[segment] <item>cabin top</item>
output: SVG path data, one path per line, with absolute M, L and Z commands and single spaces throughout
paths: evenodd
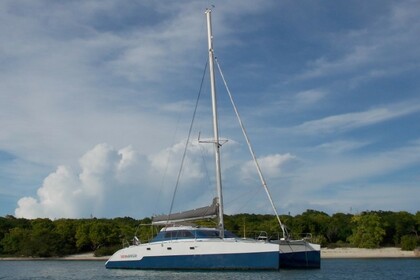
M 216 238 L 220 238 L 220 230 L 213 228 L 205 228 L 186 226 L 181 226 L 179 227 L 173 227 L 163 228 L 158 234 L 152 241 L 153 242 L 172 240 L 187 239 L 203 239 Z M 237 236 L 232 233 L 228 231 L 224 231 L 224 238 L 237 238 Z

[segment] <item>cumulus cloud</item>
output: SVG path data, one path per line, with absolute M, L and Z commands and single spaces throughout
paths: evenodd
M 188 184 L 195 180 L 202 179 L 205 175 L 205 161 L 203 161 L 203 157 L 207 157 L 211 153 L 210 145 L 201 145 L 196 141 L 195 141 L 188 144 L 188 149 L 184 160 L 182 178 L 183 183 Z M 180 168 L 180 164 L 185 147 L 185 141 L 182 141 L 169 148 L 149 157 L 153 170 L 170 178 L 176 178 Z
M 57 218 L 67 218 L 97 216 L 147 216 L 166 211 L 168 207 L 180 166 L 180 162 L 185 146 L 185 141 L 181 141 L 168 148 L 147 157 L 140 154 L 130 146 L 118 150 L 106 143 L 96 145 L 79 159 L 77 171 L 68 166 L 61 165 L 44 179 L 41 187 L 37 190 L 36 195 L 20 198 L 15 213 L 16 217 L 34 218 L 38 217 Z M 210 145 L 198 145 L 198 143 L 190 143 L 185 160 L 181 180 L 182 190 L 190 190 L 192 185 L 197 192 L 204 192 L 197 187 L 197 181 L 206 176 L 206 167 L 203 158 L 210 154 Z M 177 204 L 188 209 L 190 203 L 195 203 L 197 199 L 192 202 L 190 196 L 187 202 L 178 199 Z M 212 196 L 206 198 L 205 204 L 212 200 Z
M 114 195 L 124 196 L 130 191 L 126 186 L 131 186 L 135 183 L 133 174 L 135 171 L 133 167 L 139 167 L 139 157 L 131 147 L 126 147 L 120 150 L 118 150 L 107 144 L 99 144 L 86 153 L 79 160 L 80 172 L 76 172 L 67 166 L 59 166 L 56 171 L 48 175 L 44 180 L 42 186 L 38 189 L 36 197 L 23 197 L 18 202 L 18 208 L 14 211 L 17 217 L 33 218 L 40 217 L 56 218 L 67 217 L 86 217 L 92 214 L 104 215 L 106 207 L 112 206 L 112 200 L 115 199 Z
M 1 1 L 0 6 L 0 36 L 2 43 L 0 74 L 0 151 L 12 155 L 12 159 L 0 158 L 0 187 L 3 214 L 10 214 L 16 207 L 16 201 L 20 198 L 16 212 L 18 216 L 70 217 L 131 215 L 143 217 L 166 208 L 155 207 L 158 196 L 162 203 L 169 201 L 184 145 L 180 142 L 169 148 L 168 135 L 190 123 L 184 122 L 192 109 L 191 93 L 196 91 L 206 56 L 204 5 L 198 1 L 134 2 L 93 1 L 29 2 Z M 371 4 L 348 8 L 331 5 L 322 10 L 301 7 L 294 3 L 259 1 L 241 1 L 223 2 L 223 9 L 216 9 L 213 18 L 217 49 L 228 67 L 227 72 L 246 79 L 232 79 L 231 89 L 241 94 L 245 116 L 255 116 L 246 129 L 257 138 L 264 138 L 263 153 L 272 155 L 259 159 L 268 180 L 286 190 L 304 190 L 294 198 L 312 201 L 314 196 L 307 190 L 368 179 L 379 181 L 391 171 L 402 181 L 413 181 L 407 176 L 417 170 L 416 149 L 399 157 L 392 153 L 376 153 L 383 148 L 402 145 L 418 135 L 416 125 L 420 110 L 417 81 L 419 48 L 412 48 L 417 45 L 420 21 L 413 1 L 388 3 L 378 10 Z M 236 199 L 240 191 L 258 180 L 239 181 L 240 177 L 257 175 L 251 161 L 243 166 L 238 163 L 243 158 L 224 149 L 222 166 L 224 185 Z M 201 158 L 208 156 L 208 151 L 194 146 L 187 154 L 182 183 L 187 184 L 190 200 L 195 180 L 205 180 L 206 167 Z M 333 10 L 358 19 L 341 21 L 329 16 Z M 234 139 L 236 133 L 228 120 L 220 129 Z M 273 32 L 295 35 L 280 44 Z M 376 133 L 378 126 L 382 132 L 387 121 L 390 127 L 385 130 L 393 142 Z M 283 23 L 270 20 L 278 12 L 282 12 Z M 243 23 L 244 15 L 253 17 L 252 23 Z M 280 145 L 282 150 L 297 155 L 276 154 Z M 303 18 L 312 20 L 296 21 L 296 11 Z M 241 62 L 236 70 L 229 59 Z M 394 172 L 398 166 L 406 166 L 404 172 Z M 296 162 L 304 175 L 296 174 Z M 105 144 L 94 146 L 101 142 L 112 143 L 117 149 Z M 200 194 L 194 193 L 196 204 Z M 252 28 L 237 28 L 246 24 Z M 221 114 L 225 113 L 222 99 Z M 293 202 L 292 191 L 288 198 Z
M 258 163 L 263 171 L 264 175 L 274 178 L 281 176 L 286 166 L 297 159 L 296 157 L 288 153 L 283 155 L 277 154 L 269 155 L 258 159 Z M 241 171 L 243 176 L 247 177 L 251 174 L 255 174 L 256 170 L 255 165 L 253 161 L 249 161 L 242 165 Z

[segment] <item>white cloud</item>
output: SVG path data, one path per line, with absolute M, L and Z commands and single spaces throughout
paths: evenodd
M 14 198 L 7 200 L 13 212 L 17 197 L 21 198 L 17 213 L 44 216 L 130 215 L 143 217 L 153 211 L 166 211 L 156 201 L 167 202 L 173 190 L 162 183 L 172 185 L 178 172 L 183 146 L 179 136 L 169 137 L 187 126 L 184 120 L 191 115 L 191 92 L 195 94 L 206 57 L 205 26 L 203 12 L 206 4 L 194 1 L 154 2 L 77 1 L 71 2 L 31 2 L 1 1 L 0 6 L 0 38 L 2 42 L 0 53 L 0 150 L 13 155 L 14 161 L 0 160 L 0 192 Z M 302 191 L 297 197 L 302 198 L 313 184 L 315 190 L 322 190 L 323 186 L 384 176 L 399 165 L 410 167 L 406 172 L 412 172 L 413 156 L 402 148 L 378 154 L 365 154 L 373 146 L 364 139 L 373 139 L 382 147 L 392 145 L 374 137 L 375 125 L 391 120 L 389 135 L 397 125 L 402 136 L 392 146 L 417 135 L 413 124 L 418 123 L 419 101 L 411 98 L 417 91 L 416 75 L 419 54 L 418 41 L 419 19 L 415 1 L 388 4 L 383 10 L 372 12 L 367 21 L 364 12 L 351 11 L 351 15 L 362 17 L 362 21 L 338 22 L 327 31 L 322 24 L 309 29 L 306 21 L 296 21 L 297 16 L 306 16 L 313 12 L 292 4 L 273 1 L 220 1 L 213 13 L 216 48 L 221 56 L 233 50 L 234 64 L 248 56 L 239 69 L 251 69 L 249 78 L 237 82 L 244 98 L 240 107 L 249 108 L 247 114 L 259 117 L 246 123 L 254 125 L 246 128 L 267 145 L 261 148 L 268 156 L 260 159 L 268 179 L 286 190 L 279 196 L 281 200 L 287 195 L 293 201 L 293 190 Z M 207 175 L 202 157 L 211 157 L 209 150 L 193 147 L 188 153 L 182 181 L 192 193 L 193 180 L 204 180 Z M 228 190 L 246 188 L 251 182 L 245 182 L 238 188 L 238 178 L 255 170 L 251 162 L 242 167 L 238 162 L 242 156 L 233 156 L 227 148 L 221 155 L 230 162 L 222 163 Z M 291 15 L 282 19 L 290 28 L 269 19 L 279 12 Z M 296 31 L 288 40 L 279 42 L 273 34 L 282 34 L 288 30 Z M 235 139 L 236 133 L 229 121 L 220 131 Z M 351 140 L 335 139 L 337 132 L 352 132 Z M 364 130 L 363 140 L 359 138 L 357 128 L 372 126 L 372 131 Z M 248 23 L 242 20 L 249 14 L 259 19 Z M 126 149 L 117 150 L 107 145 L 94 146 L 104 142 Z M 345 95 L 344 102 L 353 102 L 350 111 L 339 95 Z M 315 16 L 324 15 L 331 5 L 323 11 L 315 10 Z M 199 191 L 195 191 L 193 204 L 200 199 Z M 349 90 L 356 82 L 361 91 Z M 305 36 L 308 30 L 322 36 Z M 324 17 L 323 24 L 337 19 Z M 280 144 L 284 154 L 275 154 Z M 228 68 L 239 74 L 225 59 Z M 265 59 L 264 66 L 257 63 L 260 58 Z M 256 31 L 258 40 L 249 39 Z M 296 73 L 302 73 L 297 79 L 290 78 Z M 348 152 L 364 147 L 352 155 Z M 188 200 L 181 199 L 180 203 L 192 203 Z M 171 143 L 179 143 L 163 151 Z M 282 129 L 297 123 L 302 125 Z
M 69 166 L 58 166 L 56 171 L 48 175 L 34 197 L 20 197 L 15 213 L 16 217 L 34 218 L 38 217 L 61 218 L 87 217 L 91 215 L 102 217 L 103 216 L 141 215 L 146 216 L 167 211 L 179 169 L 185 142 L 180 142 L 169 148 L 147 157 L 141 155 L 130 146 L 118 150 L 107 144 L 99 144 L 84 154 L 79 161 L 79 171 L 73 171 Z M 200 180 L 206 175 L 203 158 L 209 155 L 210 150 L 205 148 L 212 145 L 206 145 L 202 147 L 194 143 L 189 145 L 189 149 L 185 160 L 180 184 L 182 189 L 177 195 L 177 209 L 186 210 L 192 205 L 196 206 L 199 196 L 203 194 L 203 189 L 198 188 Z M 211 202 L 212 195 L 202 199 L 205 204 Z M 187 192 L 190 197 L 183 197 L 183 193 Z M 196 199 L 191 199 L 193 195 Z
M 171 15 L 166 21 L 149 22 L 145 25 L 140 24 L 121 33 L 99 27 L 107 25 L 111 28 L 118 24 L 126 24 L 124 14 L 131 14 L 131 9 L 114 11 L 120 6 L 111 1 L 99 4 L 95 2 L 56 3 L 47 7 L 42 3 L 27 3 L 22 5 L 4 1 L 1 16 L 0 37 L 3 41 L 1 54 L 0 79 L 0 127 L 0 148 L 27 160 L 43 164 L 54 165 L 71 162 L 73 154 L 80 154 L 96 143 L 104 141 L 119 146 L 131 144 L 156 151 L 158 145 L 165 141 L 163 132 L 175 122 L 171 117 L 166 118 L 158 113 L 160 106 L 170 101 L 161 99 L 167 93 L 158 94 L 162 88 L 174 88 L 170 82 L 161 83 L 166 72 L 182 74 L 192 68 L 180 69 L 184 66 L 170 58 L 170 51 L 165 51 L 162 58 L 154 61 L 153 56 L 157 49 L 170 46 L 174 57 L 181 61 L 184 57 L 193 60 L 191 48 L 195 48 L 199 36 L 188 27 L 179 30 L 187 36 L 183 40 L 160 35 L 174 33 L 172 29 L 182 21 L 194 28 L 198 25 L 192 23 L 196 18 Z M 151 90 L 144 85 L 150 79 L 160 81 Z M 122 58 L 142 47 L 140 56 L 135 54 L 126 61 Z M 184 83 L 190 83 L 191 79 L 180 79 L 177 84 L 181 92 Z M 129 75 L 136 76 L 135 87 L 126 80 Z M 126 76 L 116 75 L 120 71 L 129 72 Z M 158 12 L 148 6 L 146 11 Z M 193 13 L 198 17 L 204 18 L 201 13 Z M 113 66 L 118 60 L 118 68 Z M 151 119 L 155 125 L 150 126 Z
M 318 89 L 308 89 L 310 90 L 299 91 L 295 93 L 291 94 L 281 95 L 277 92 L 274 94 L 275 98 L 279 98 L 279 100 L 274 102 L 271 104 L 267 104 L 263 111 L 261 110 L 260 114 L 266 116 L 266 115 L 277 114 L 281 111 L 282 112 L 290 112 L 294 113 L 299 112 L 306 112 L 309 110 L 320 107 L 322 103 L 326 98 L 329 94 L 326 90 Z M 281 110 L 278 109 L 281 108 Z
M 299 154 L 299 165 L 284 177 L 271 180 L 272 191 L 274 199 L 282 212 L 286 213 L 290 211 L 294 214 L 300 213 L 308 209 L 315 209 L 333 213 L 338 211 L 349 212 L 350 208 L 360 211 L 368 209 L 384 209 L 417 211 L 416 193 L 418 192 L 418 176 L 403 171 L 415 168 L 420 162 L 418 155 L 420 151 L 420 142 L 417 140 L 404 147 L 381 152 L 359 153 L 343 153 L 341 146 L 352 149 L 358 146 L 358 143 L 349 143 L 345 142 L 335 143 L 329 143 L 333 146 L 339 146 L 337 152 L 332 154 L 330 150 L 318 147 L 313 154 Z
M 15 216 L 29 218 L 44 217 L 55 218 L 62 217 L 75 217 L 84 215 L 78 211 L 82 210 L 78 204 L 82 202 L 79 198 L 84 198 L 84 194 L 82 191 L 81 186 L 76 177 L 67 167 L 61 166 L 53 173 L 52 173 L 45 179 L 42 187 L 37 190 L 37 198 L 29 197 L 24 197 L 18 200 L 18 207 L 15 211 Z
M 135 184 L 139 177 L 125 172 L 132 167 L 139 167 L 138 160 L 139 158 L 131 148 L 127 147 L 119 151 L 106 144 L 99 144 L 80 158 L 80 173 L 76 173 L 66 166 L 59 166 L 56 171 L 48 175 L 37 192 L 37 197 L 23 197 L 18 202 L 18 208 L 14 211 L 17 217 L 33 218 L 40 217 L 56 218 L 87 217 L 92 214 L 95 215 L 103 215 L 108 212 L 107 208 L 114 210 L 113 201 L 126 196 L 130 193 L 137 193 L 136 189 L 128 189 Z M 147 194 L 147 189 L 143 187 L 143 191 Z M 131 205 L 134 201 L 126 201 Z
M 203 159 L 203 157 L 207 157 L 211 151 L 211 145 L 201 145 L 195 141 L 189 143 L 187 152 L 184 161 L 182 173 L 182 182 L 188 185 L 195 180 L 198 180 L 202 178 L 206 175 L 204 171 L 205 169 Z M 185 146 L 185 141 L 181 141 L 173 146 L 149 157 L 153 169 L 161 174 L 165 174 L 168 178 L 175 179 L 178 175 Z
M 307 107 L 305 106 L 310 106 L 319 102 L 325 98 L 327 94 L 328 93 L 322 90 L 318 90 L 312 89 L 313 90 L 309 90 L 298 92 L 295 96 L 296 101 L 300 106 Z
M 288 153 L 283 155 L 277 154 L 269 155 L 258 159 L 258 163 L 263 171 L 263 174 L 268 177 L 275 178 L 282 176 L 284 169 L 287 165 L 296 160 L 296 157 Z M 250 174 L 255 174 L 257 173 L 254 161 L 249 161 L 244 163 L 241 169 L 242 176 L 245 178 L 249 178 Z
M 356 46 L 353 51 L 349 53 L 337 60 L 330 61 L 323 57 L 311 62 L 310 68 L 312 69 L 307 71 L 298 78 L 300 79 L 307 79 L 330 75 L 336 75 L 337 73 L 341 73 L 351 72 L 358 68 L 362 67 L 370 61 L 377 48 L 376 46 Z
M 296 131 L 304 133 L 330 133 L 350 130 L 390 120 L 420 111 L 420 103 L 416 100 L 409 102 L 404 102 L 367 110 L 368 111 L 348 113 L 338 115 L 330 116 L 317 120 L 308 121 L 296 127 Z
M 298 186 L 295 190 L 315 192 L 322 189 L 333 188 L 338 185 L 361 182 L 367 182 L 373 178 L 380 178 L 384 176 L 390 176 L 394 173 L 402 169 L 418 164 L 420 160 L 417 155 L 420 151 L 420 145 L 416 142 L 408 146 L 379 153 L 371 153 L 363 155 L 354 155 L 330 157 L 320 160 L 311 161 L 303 159 L 304 165 L 299 171 L 300 176 L 296 180 L 295 184 Z
M 345 77 L 346 81 L 353 83 L 375 79 L 376 77 L 394 75 L 408 70 L 415 71 L 420 51 L 412 46 L 418 42 L 416 35 L 419 31 L 420 25 L 418 14 L 418 4 L 413 1 L 405 1 L 391 4 L 387 13 L 379 15 L 374 14 L 372 18 L 372 22 L 361 27 L 358 26 L 346 32 L 339 32 L 330 36 L 329 43 L 331 47 L 328 53 L 320 54 L 319 57 L 309 62 L 306 68 L 297 78 L 297 80 L 306 79 L 321 78 L 326 77 L 330 80 L 334 77 Z
M 384 209 L 391 211 L 406 211 L 410 209 L 417 209 L 418 201 L 417 197 L 420 197 L 420 189 L 416 183 L 401 183 L 396 187 L 395 181 L 392 183 L 386 182 L 381 183 L 365 184 L 363 183 L 337 186 L 335 189 L 328 192 L 321 192 L 319 195 L 311 193 L 312 197 L 305 197 L 301 204 L 296 203 L 293 205 L 288 205 L 293 209 L 294 213 L 300 213 L 310 208 L 333 213 L 339 212 L 350 213 L 358 213 L 365 211 Z
M 319 149 L 331 154 L 338 154 L 346 152 L 355 150 L 370 144 L 369 142 L 352 141 L 348 140 L 340 140 L 336 141 L 324 143 L 314 148 Z

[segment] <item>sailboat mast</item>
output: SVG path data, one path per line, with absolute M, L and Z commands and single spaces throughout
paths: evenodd
M 215 82 L 214 61 L 213 38 L 212 34 L 211 15 L 211 10 L 207 9 L 205 13 L 207 20 L 208 39 L 209 61 L 209 69 L 210 77 L 211 95 L 212 103 L 213 123 L 214 143 L 215 159 L 216 184 L 218 199 L 218 205 L 219 209 L 218 213 L 220 236 L 222 239 L 224 236 L 224 222 L 223 217 L 224 213 L 223 206 L 222 183 L 221 178 L 220 153 L 220 145 L 218 124 L 217 111 L 217 106 L 216 89 Z

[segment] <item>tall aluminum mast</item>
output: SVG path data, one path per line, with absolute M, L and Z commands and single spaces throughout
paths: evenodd
M 222 183 L 221 178 L 220 155 L 220 148 L 221 146 L 219 138 L 219 134 L 217 112 L 217 103 L 215 82 L 214 65 L 214 57 L 213 42 L 211 19 L 211 10 L 207 9 L 205 13 L 207 20 L 208 40 L 209 62 L 210 83 L 211 89 L 212 108 L 213 118 L 214 147 L 215 153 L 216 182 L 217 191 L 218 199 L 218 205 L 219 209 L 218 214 L 219 221 L 220 237 L 223 238 L 224 236 L 224 222 L 223 217 L 224 213 L 223 206 Z

